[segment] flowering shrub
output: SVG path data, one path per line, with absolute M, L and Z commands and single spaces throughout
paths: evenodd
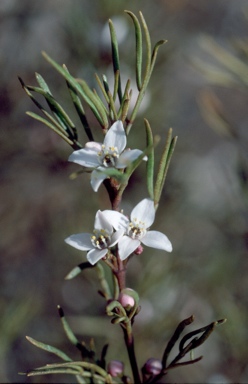
M 126 376 L 124 363 L 118 360 L 106 361 L 107 346 L 104 346 L 100 357 L 95 355 L 93 348 L 87 346 L 76 338 L 65 317 L 62 308 L 58 307 L 60 317 L 66 334 L 69 339 L 81 353 L 81 361 L 74 361 L 61 350 L 28 337 L 29 341 L 36 346 L 58 356 L 63 362 L 48 365 L 30 370 L 28 376 L 62 373 L 73 375 L 78 383 L 155 383 L 160 381 L 172 367 L 197 363 L 202 357 L 180 361 L 183 357 L 203 343 L 217 325 L 225 320 L 219 320 L 185 335 L 179 343 L 179 351 L 172 360 L 170 353 L 186 327 L 194 321 L 193 315 L 184 320 L 177 326 L 160 359 L 149 356 L 141 369 L 138 366 L 134 345 L 133 324 L 140 310 L 138 292 L 126 286 L 126 275 L 130 258 L 142 254 L 145 246 L 172 253 L 172 244 L 165 234 L 149 228 L 154 224 L 156 214 L 171 158 L 178 138 L 172 136 L 172 129 L 169 129 L 163 152 L 157 170 L 154 165 L 156 143 L 148 120 L 144 119 L 147 145 L 144 149 L 127 149 L 127 140 L 146 90 L 153 70 L 159 47 L 166 42 L 162 39 L 152 49 L 149 31 L 142 13 L 139 20 L 133 13 L 126 11 L 133 21 L 136 39 L 136 85 L 139 93 L 131 110 L 130 103 L 132 93 L 130 79 L 126 83 L 124 93 L 122 89 L 118 45 L 113 24 L 109 20 L 114 74 L 114 87 L 111 93 L 106 77 L 96 78 L 101 91 L 101 96 L 91 89 L 84 80 L 74 78 L 65 65 L 61 66 L 44 53 L 44 57 L 65 79 L 73 102 L 89 140 L 84 146 L 78 140 L 77 130 L 69 116 L 55 99 L 44 79 L 37 73 L 38 87 L 27 85 L 20 79 L 23 88 L 45 117 L 29 112 L 30 116 L 46 125 L 53 130 L 72 147 L 73 151 L 68 160 L 83 167 L 83 171 L 91 173 L 90 182 L 94 192 L 98 192 L 102 183 L 107 191 L 112 209 L 98 210 L 96 214 L 92 233 L 80 233 L 71 235 L 64 240 L 67 244 L 85 253 L 87 259 L 67 274 L 66 279 L 72 279 L 85 269 L 93 268 L 97 271 L 102 289 L 101 293 L 106 301 L 106 315 L 110 317 L 113 324 L 119 324 L 122 330 L 133 378 Z M 144 160 L 147 168 L 146 178 L 147 190 L 145 197 L 132 210 L 130 216 L 120 210 L 124 192 L 133 173 Z M 93 132 L 88 122 L 84 109 L 84 104 L 89 106 L 102 130 L 103 139 L 101 143 L 95 141 Z M 111 269 L 114 285 L 113 289 L 104 275 L 103 262 Z M 47 111 L 35 98 L 36 93 L 42 94 L 51 110 Z M 143 67 L 143 50 L 142 29 L 145 33 L 146 53 L 146 62 Z

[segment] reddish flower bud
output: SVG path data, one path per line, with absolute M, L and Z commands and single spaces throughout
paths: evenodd
M 109 374 L 113 377 L 122 376 L 123 374 L 124 369 L 124 365 L 121 361 L 115 360 L 113 360 L 108 363 L 108 367 L 107 370 Z
M 142 254 L 144 249 L 142 245 L 140 244 L 134 252 L 134 254 L 138 255 Z
M 133 297 L 127 293 L 129 292 L 127 291 L 134 291 L 131 289 L 127 289 L 129 288 L 125 289 L 125 292 L 121 292 L 119 296 L 118 300 L 124 308 L 130 309 L 131 308 L 135 305 L 135 301 Z
M 146 374 L 153 375 L 157 375 L 161 372 L 162 368 L 162 364 L 160 360 L 159 359 L 151 358 L 147 360 L 143 368 L 143 372 Z

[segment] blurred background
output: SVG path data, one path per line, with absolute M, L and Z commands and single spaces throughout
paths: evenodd
M 81 357 L 64 335 L 56 307 L 60 303 L 77 337 L 87 342 L 94 336 L 98 355 L 105 343 L 110 342 L 107 360 L 117 357 L 127 363 L 127 356 L 123 347 L 122 332 L 104 316 L 104 301 L 97 293 L 99 284 L 94 271 L 87 271 L 71 281 L 63 280 L 67 273 L 85 258 L 85 254 L 66 245 L 63 240 L 72 233 L 91 232 L 96 210 L 110 207 L 103 186 L 98 194 L 92 193 L 87 174 L 72 180 L 68 176 L 80 168 L 66 161 L 72 149 L 47 127 L 25 115 L 26 110 L 39 112 L 22 89 L 17 77 L 21 76 L 26 84 L 36 85 L 34 72 L 38 72 L 45 78 L 57 100 L 61 103 L 77 126 L 82 144 L 87 140 L 70 100 L 65 82 L 41 56 L 42 49 L 61 64 L 65 62 L 73 75 L 85 79 L 91 87 L 96 87 L 94 73 L 111 75 L 111 60 L 107 21 L 110 17 L 115 25 L 120 45 L 121 68 L 124 76 L 134 79 L 134 30 L 131 20 L 123 11 L 144 12 L 154 45 L 159 39 L 167 39 L 168 43 L 160 49 L 156 66 L 143 106 L 129 137 L 130 147 L 145 147 L 143 117 L 148 119 L 155 133 L 162 137 L 155 153 L 158 161 L 168 129 L 173 126 L 173 133 L 179 137 L 166 182 L 154 228 L 167 234 L 174 247 L 173 254 L 147 249 L 129 262 L 128 285 L 140 293 L 142 309 L 134 327 L 139 366 L 151 357 L 160 358 L 167 342 L 181 320 L 193 314 L 196 318 L 189 331 L 221 318 L 228 318 L 195 353 L 195 357 L 204 355 L 203 360 L 194 365 L 174 370 L 165 378 L 165 382 L 192 383 L 248 383 L 247 347 L 248 339 L 248 257 L 248 215 L 247 211 L 248 143 L 248 5 L 246 0 L 167 0 L 147 1 L 73 0 L 34 1 L 0 0 L 0 39 L 1 185 L 0 194 L 1 206 L 0 313 L 0 382 L 71 382 L 72 378 L 48 376 L 29 379 L 17 373 L 58 360 L 55 356 L 39 350 L 27 342 L 26 335 L 62 349 L 76 361 Z M 147 195 L 144 179 L 145 169 L 143 164 L 135 174 L 124 196 L 123 206 L 127 211 Z M 97 136 L 100 128 L 89 114 L 89 118 Z

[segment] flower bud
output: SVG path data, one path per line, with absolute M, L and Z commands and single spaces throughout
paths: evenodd
M 140 244 L 134 252 L 134 254 L 139 255 L 143 253 L 143 249 L 144 249 L 142 245 Z
M 130 309 L 135 306 L 135 301 L 131 294 L 132 294 L 132 292 L 135 292 L 131 289 L 128 288 L 124 290 L 126 291 L 120 293 L 119 296 L 118 300 L 124 308 L 129 309 Z M 129 296 L 129 292 L 130 290 L 130 294 Z
M 124 364 L 120 361 L 116 360 L 112 360 L 108 363 L 108 366 L 107 370 L 109 374 L 113 377 L 122 376 L 123 374 L 124 368 Z
M 160 360 L 159 359 L 151 358 L 147 360 L 143 368 L 143 373 L 146 374 L 152 375 L 156 375 L 160 374 L 160 373 L 162 369 L 162 364 Z

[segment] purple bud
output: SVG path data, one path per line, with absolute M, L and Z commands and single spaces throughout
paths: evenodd
M 143 368 L 143 372 L 146 374 L 155 375 L 161 374 L 160 373 L 162 369 L 162 364 L 160 360 L 159 359 L 151 358 L 147 360 Z
M 128 291 L 134 291 L 131 289 L 127 289 L 129 288 L 125 289 L 125 292 L 120 292 L 118 300 L 124 308 L 130 308 L 134 307 L 135 303 L 135 301 L 133 297 L 129 295 L 128 296 Z
M 115 360 L 113 360 L 108 363 L 108 368 L 107 370 L 109 374 L 113 377 L 122 376 L 123 374 L 124 369 L 124 365 L 121 361 Z
M 144 249 L 142 245 L 140 244 L 134 252 L 134 254 L 139 255 L 143 253 L 143 249 Z

